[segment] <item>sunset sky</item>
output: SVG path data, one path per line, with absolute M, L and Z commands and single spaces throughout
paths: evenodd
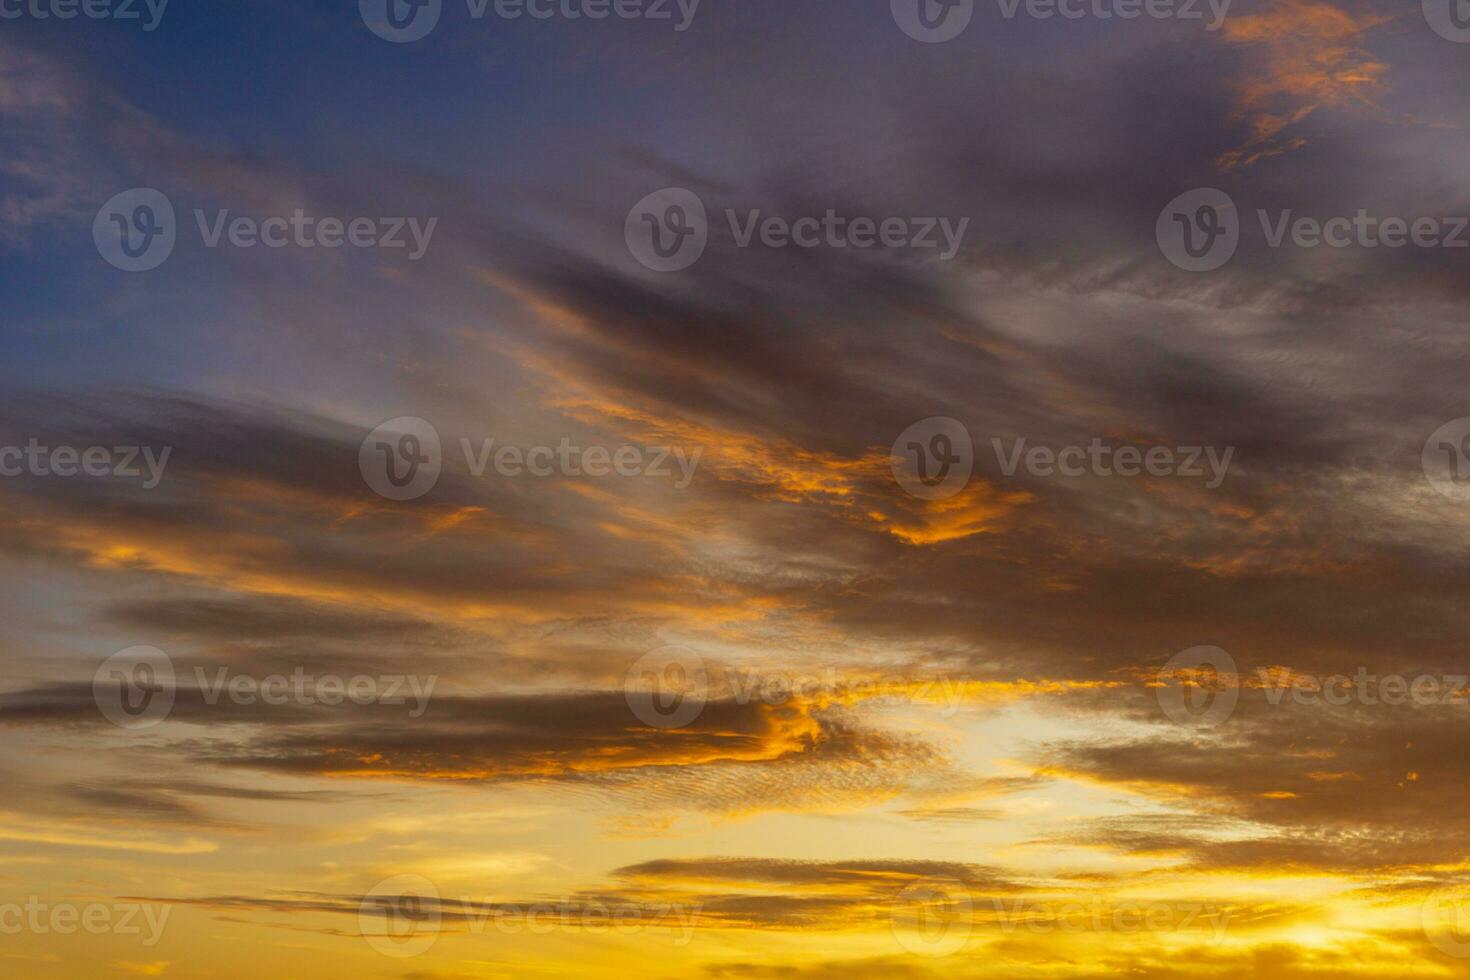
M 177 0 L 137 18 L 37 17 L 53 0 L 0 0 L 0 977 L 75 980 L 639 978 L 679 980 L 1470 977 L 1470 332 L 1470 46 L 1453 35 L 1470 10 L 1390 1 L 1239 0 L 1198 17 L 1103 16 L 1129 0 L 1087 0 L 1072 18 L 981 0 L 957 37 L 924 38 L 911 0 L 670 0 L 664 17 L 568 17 L 578 0 L 515 19 L 446 0 L 427 35 L 407 40 L 355 0 Z M 759 223 L 828 216 L 930 229 L 937 243 L 782 242 Z M 1293 222 L 1363 215 L 1443 230 L 1444 243 L 1304 245 Z M 379 244 L 261 244 L 229 222 L 284 228 L 295 213 L 361 225 Z M 1235 253 L 1198 272 L 1164 238 L 1207 212 L 1230 224 Z M 704 246 L 664 272 L 635 239 L 660 222 Z M 153 222 L 146 270 L 105 241 Z M 1123 449 L 1173 463 L 1126 476 Z M 1079 462 L 1073 474 L 1037 462 L 1033 448 Z

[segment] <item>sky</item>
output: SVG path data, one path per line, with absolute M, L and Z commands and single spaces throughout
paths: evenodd
M 687 980 L 1470 977 L 1470 608 L 1470 397 L 1466 390 L 1470 11 L 1461 1 L 1176 0 L 328 0 L 0 0 L 0 974 L 36 980 L 638 977 Z

